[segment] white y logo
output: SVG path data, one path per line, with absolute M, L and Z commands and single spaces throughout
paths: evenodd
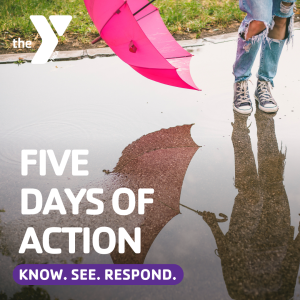
M 34 15 L 29 17 L 30 18 L 42 39 L 42 43 L 32 61 L 33 64 L 45 64 L 51 56 L 58 43 L 58 40 L 56 36 L 51 27 L 44 16 Z M 58 16 L 49 16 L 50 20 L 53 25 L 59 36 L 62 36 L 67 28 L 72 19 L 72 16 Z

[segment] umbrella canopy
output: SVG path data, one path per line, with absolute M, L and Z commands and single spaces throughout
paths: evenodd
M 102 38 L 121 59 L 142 75 L 152 80 L 165 84 L 177 87 L 198 90 L 190 74 L 189 66 L 192 55 L 181 47 L 176 41 L 167 29 L 160 16 L 158 9 L 151 4 L 146 0 L 116 0 L 112 1 L 102 0 L 85 0 L 85 4 L 90 15 Z M 147 5 L 146 9 L 138 10 Z
M 182 185 L 186 172 L 191 160 L 199 147 L 192 139 L 190 133 L 190 129 L 192 125 L 184 125 L 158 131 L 142 137 L 124 149 L 121 157 L 112 174 L 118 174 L 118 186 L 128 186 L 137 194 L 139 188 L 153 188 L 155 192 L 151 197 L 154 203 L 146 206 L 144 217 L 141 227 L 141 253 L 136 255 L 127 244 L 124 254 L 119 254 L 117 246 L 111 254 L 113 262 L 117 264 L 141 264 L 143 263 L 150 248 L 156 237 L 169 221 L 180 213 L 180 200 Z

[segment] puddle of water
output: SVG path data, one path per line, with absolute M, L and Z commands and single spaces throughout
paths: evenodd
M 300 47 L 300 33 L 296 31 L 294 47 L 283 53 L 273 94 L 281 108 L 274 118 L 254 113 L 247 119 L 239 118 L 232 113 L 232 86 L 231 65 L 234 60 L 236 43 L 210 44 L 194 49 L 191 70 L 196 83 L 204 92 L 189 91 L 161 85 L 143 78 L 116 57 L 55 63 L 38 66 L 27 64 L 20 66 L 3 64 L 0 68 L 1 96 L 0 125 L 0 209 L 5 209 L 5 213 L 0 213 L 1 221 L 0 289 L 9 296 L 22 292 L 24 300 L 33 290 L 24 290 L 12 281 L 11 271 L 22 260 L 34 262 L 103 263 L 176 263 L 184 269 L 185 279 L 179 286 L 150 287 L 105 287 L 42 287 L 54 299 L 98 299 L 100 292 L 104 298 L 123 299 L 181 299 L 185 297 L 207 299 L 260 299 L 268 294 L 271 299 L 288 299 L 300 293 L 297 277 L 300 250 L 297 238 L 300 208 L 298 197 L 300 190 L 298 182 L 300 166 L 298 157 L 299 139 L 298 133 L 300 104 L 298 100 L 300 60 L 297 55 Z M 110 255 L 88 254 L 64 255 L 60 257 L 38 256 L 31 252 L 26 256 L 19 255 L 17 249 L 24 230 L 31 223 L 43 230 L 56 222 L 62 224 L 96 226 L 106 225 L 116 229 L 122 224 L 129 230 L 144 223 L 143 250 L 140 256 L 121 256 L 114 252 Z M 20 214 L 20 194 L 23 187 L 37 188 L 46 198 L 51 188 L 58 188 L 62 195 L 64 188 L 78 189 L 88 187 L 104 187 L 107 213 L 98 218 L 87 218 L 84 214 L 74 217 L 61 217 L 54 215 L 44 218 L 26 218 Z M 72 177 L 70 163 L 62 177 L 55 177 L 50 165 L 47 166 L 47 176 L 40 178 L 37 167 L 32 166 L 30 176 L 21 177 L 20 163 L 21 149 L 53 149 L 60 159 L 65 149 L 89 149 L 89 177 Z M 153 185 L 158 192 L 154 199 L 154 214 L 146 213 L 143 218 L 135 214 L 126 220 L 116 218 L 109 208 L 109 199 L 114 189 L 124 184 L 134 190 L 146 184 Z M 190 124 L 194 124 L 191 129 L 192 142 L 186 133 L 178 136 L 175 151 L 166 142 L 174 140 L 174 133 L 159 130 Z M 205 218 L 178 204 L 180 203 L 195 210 L 226 214 L 230 221 L 217 224 L 209 213 Z M 143 155 L 137 155 L 133 150 L 121 152 L 129 145 L 137 145 Z M 144 154 L 154 140 L 161 149 Z M 120 177 L 113 174 L 105 175 L 102 170 L 113 170 L 116 166 Z M 57 239 L 52 242 L 63 246 L 65 241 Z M 190 147 L 194 142 L 201 147 Z M 254 93 L 254 85 L 249 88 Z M 104 237 L 101 243 L 107 243 Z

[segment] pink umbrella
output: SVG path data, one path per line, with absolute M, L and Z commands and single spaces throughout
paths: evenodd
M 199 90 L 195 84 L 190 74 L 189 66 L 192 55 L 181 47 L 172 36 L 165 26 L 157 8 L 146 0 L 85 0 L 85 4 L 90 15 L 102 38 L 121 59 L 142 75 L 152 80 L 169 85 L 189 89 Z

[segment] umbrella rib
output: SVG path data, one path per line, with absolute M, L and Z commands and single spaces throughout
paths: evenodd
M 137 22 L 151 14 L 157 11 L 158 10 L 156 7 L 156 9 L 142 17 L 136 20 Z
M 174 57 L 164 58 L 167 59 L 174 59 L 187 57 L 191 57 L 193 55 L 190 55 L 186 56 Z
M 139 10 L 133 14 L 135 16 L 136 15 L 147 7 L 155 1 L 157 0 L 153 0 L 144 6 Z

